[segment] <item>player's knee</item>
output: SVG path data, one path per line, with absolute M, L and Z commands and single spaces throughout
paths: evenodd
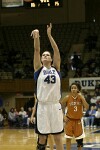
M 83 147 L 83 138 L 81 139 L 76 140 L 77 144 L 77 147 Z

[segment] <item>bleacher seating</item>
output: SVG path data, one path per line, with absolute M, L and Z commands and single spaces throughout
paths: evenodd
M 50 44 L 47 37 L 46 30 L 46 25 L 26 25 L 22 26 L 4 26 L 0 27 L 0 36 L 1 34 L 0 41 L 0 62 L 1 66 L 5 63 L 9 65 L 6 67 L 3 66 L 3 71 L 1 67 L 0 72 L 0 78 L 6 78 L 4 79 L 11 78 L 16 78 L 16 76 L 14 76 L 15 70 L 15 65 L 18 64 L 17 66 L 19 66 L 19 70 L 23 69 L 22 70 L 23 73 L 21 75 L 22 78 L 26 78 L 24 69 L 30 68 L 30 72 L 28 69 L 28 78 L 33 78 L 32 74 L 33 74 L 32 62 L 33 58 L 33 52 L 34 50 L 33 45 L 33 41 L 31 37 L 30 36 L 32 30 L 36 28 L 40 30 L 41 50 L 42 51 L 43 51 L 50 48 Z M 57 43 L 61 53 L 62 53 L 61 58 L 62 56 L 62 63 L 67 61 L 66 60 L 68 59 L 72 45 L 79 44 L 84 44 L 82 53 L 82 57 L 83 59 L 86 54 L 86 52 L 88 49 L 85 44 L 85 39 L 91 34 L 96 34 L 98 37 L 96 48 L 98 49 L 100 46 L 100 38 L 99 34 L 100 30 L 100 26 L 97 24 L 93 22 L 94 23 L 84 23 L 80 22 L 82 23 L 68 23 L 58 24 L 54 24 L 53 27 L 52 33 L 54 38 Z M 8 72 L 4 74 L 4 72 Z M 86 50 L 86 51 L 84 50 L 85 48 Z M 28 67 L 25 66 L 29 65 L 28 66 Z M 8 67 L 8 71 L 7 69 Z M 2 76 L 3 73 L 3 77 Z

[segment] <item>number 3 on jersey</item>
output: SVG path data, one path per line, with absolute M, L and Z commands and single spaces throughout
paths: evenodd
M 77 111 L 77 106 L 74 106 L 74 111 Z
M 56 83 L 56 79 L 55 75 L 48 75 L 44 80 L 44 82 L 47 82 L 47 84 L 53 83 L 52 84 Z

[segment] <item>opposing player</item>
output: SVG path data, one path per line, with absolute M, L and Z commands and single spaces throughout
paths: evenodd
M 77 144 L 78 150 L 82 150 L 83 144 L 83 139 L 85 136 L 83 122 L 83 118 L 82 120 L 83 114 L 83 108 L 84 106 L 87 110 L 89 106 L 88 104 L 84 98 L 81 94 L 80 92 L 81 88 L 81 86 L 77 83 L 72 83 L 70 87 L 70 91 L 69 95 L 66 96 L 61 100 L 61 104 L 66 106 L 67 108 L 67 112 L 64 117 L 65 125 L 64 129 L 65 129 L 66 146 L 67 150 L 71 150 L 71 140 L 73 137 L 74 136 L 77 142 Z
M 59 102 L 59 101 L 61 98 L 61 90 L 60 71 L 60 64 L 61 60 L 60 59 L 60 55 L 58 47 L 51 34 L 52 25 L 50 22 L 50 25 L 47 25 L 47 35 L 51 44 L 53 51 L 54 55 L 52 60 L 51 53 L 48 51 L 43 52 L 42 57 L 40 57 L 40 41 L 39 30 L 36 29 L 32 31 L 31 36 L 33 37 L 34 41 L 34 71 L 35 69 L 34 78 L 35 80 L 37 85 L 36 92 L 37 98 L 36 117 L 37 130 L 36 131 L 38 135 L 37 150 L 45 150 L 47 142 L 47 138 L 49 134 L 53 134 L 54 140 L 56 145 L 56 149 L 59 150 L 63 150 L 62 137 L 61 133 L 63 132 L 63 115 L 61 105 Z M 53 66 L 52 64 L 53 61 Z

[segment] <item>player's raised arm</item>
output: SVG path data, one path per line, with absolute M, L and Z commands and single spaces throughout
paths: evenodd
M 53 65 L 55 66 L 57 70 L 60 70 L 60 64 L 61 62 L 59 49 L 54 39 L 51 34 L 52 26 L 51 22 L 48 26 L 47 24 L 47 34 L 52 47 L 54 52 Z
M 33 62 L 34 70 L 36 71 L 42 66 L 40 58 L 40 38 L 39 31 L 40 30 L 36 29 L 32 31 L 31 34 L 31 35 L 34 40 L 34 58 Z

